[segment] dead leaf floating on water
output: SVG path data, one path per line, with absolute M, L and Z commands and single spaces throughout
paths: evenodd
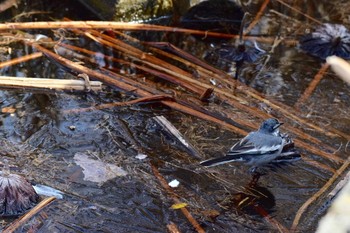
M 81 167 L 82 167 L 85 181 L 89 181 L 99 183 L 100 185 L 109 180 L 114 178 L 118 176 L 126 176 L 127 172 L 120 167 L 117 166 L 113 164 L 103 162 L 103 161 L 92 159 L 86 154 L 78 152 L 79 153 L 76 153 L 74 157 L 75 163 Z

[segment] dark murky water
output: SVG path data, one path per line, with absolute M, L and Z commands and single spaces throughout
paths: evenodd
M 16 109 L 15 113 L 2 113 L 0 131 L 3 157 L 8 159 L 18 173 L 25 175 L 33 182 L 53 187 L 64 192 L 64 198 L 56 201 L 44 210 L 48 216 L 39 216 L 23 227 L 23 231 L 35 226 L 39 232 L 166 232 L 169 222 L 175 222 L 183 233 L 195 231 L 179 210 L 170 209 L 173 203 L 151 171 L 150 161 L 155 164 L 168 182 L 174 179 L 180 180 L 180 186 L 175 189 L 182 201 L 189 204 L 189 210 L 207 232 L 278 232 L 275 222 L 261 216 L 267 214 L 280 224 L 289 229 L 299 208 L 315 193 L 320 189 L 333 174 L 301 161 L 289 166 L 270 171 L 260 179 L 258 184 L 251 183 L 251 177 L 246 166 L 227 165 L 208 169 L 199 168 L 198 159 L 189 155 L 185 149 L 165 133 L 151 117 L 162 115 L 172 122 L 194 147 L 206 158 L 222 155 L 240 136 L 222 128 L 155 104 L 145 104 L 79 113 L 69 113 L 65 110 L 84 108 L 98 104 L 133 99 L 129 95 L 107 87 L 101 94 L 15 90 L 0 90 L 0 108 L 11 107 Z M 321 66 L 322 62 L 301 52 L 295 46 L 277 45 L 269 61 L 263 66 L 260 62 L 244 65 L 240 74 L 241 81 L 257 89 L 271 98 L 293 106 Z M 350 99 L 348 86 L 329 71 L 299 114 L 314 122 L 323 122 L 348 134 L 350 128 L 348 114 Z M 298 39 L 297 32 L 302 33 L 304 28 L 314 25 L 295 13 L 274 3 L 267 10 L 255 34 L 276 35 L 276 31 L 290 39 Z M 1 75 L 37 77 L 71 78 L 74 77 L 43 56 L 33 61 L 1 70 Z M 95 19 L 75 10 L 79 5 L 63 1 L 47 4 L 40 1 L 24 2 L 13 14 L 36 9 L 54 11 L 48 14 L 36 15 L 23 20 L 46 20 L 52 16 L 58 18 L 66 16 L 75 19 Z M 103 182 L 94 182 L 87 180 L 82 167 L 78 165 L 76 157 L 80 153 L 91 159 L 116 166 L 128 173 Z M 208 43 L 190 39 L 179 46 L 219 67 L 229 67 L 222 61 L 215 61 L 212 48 Z M 298 228 L 303 232 L 315 231 L 319 217 L 324 213 L 324 204 L 321 200 L 318 204 L 312 205 L 302 219 Z M 302 129 L 337 149 L 344 150 L 345 139 L 330 139 L 309 129 Z M 320 4 L 314 17 L 325 22 L 327 18 L 338 21 L 344 13 L 334 5 L 327 5 L 333 12 L 339 10 L 338 18 L 326 14 Z M 326 164 L 335 170 L 339 165 L 309 153 L 306 157 Z M 16 43 L 13 48 L 13 57 L 25 54 L 30 49 Z M 272 10 L 279 11 L 297 21 L 281 20 Z M 244 8 L 254 15 L 259 5 Z M 143 160 L 136 158 L 139 153 L 147 154 L 147 158 Z M 261 44 L 262 48 L 269 51 L 271 44 Z M 214 102 L 207 107 L 221 110 Z M 95 46 L 84 41 L 80 40 L 82 46 Z M 281 29 L 276 23 L 266 24 L 270 21 L 282 23 Z M 338 153 L 346 160 L 347 153 Z M 1 222 L 5 225 L 12 219 L 6 219 Z M 233 110 L 227 109 L 223 105 L 224 110 L 234 114 Z M 347 18 L 343 18 L 343 23 L 348 24 Z M 1 60 L 10 59 L 9 54 Z M 51 32 L 40 32 L 51 36 Z M 59 7 L 62 11 L 54 12 Z M 299 125 L 288 122 L 295 127 Z

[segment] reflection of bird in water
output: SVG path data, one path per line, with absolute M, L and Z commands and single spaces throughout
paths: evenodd
M 0 216 L 15 216 L 23 214 L 27 210 L 33 207 L 39 200 L 39 195 L 35 191 L 31 184 L 23 177 L 15 174 L 10 174 L 7 162 L 5 161 L 4 168 L 0 175 Z
M 346 59 L 350 59 L 350 34 L 349 30 L 342 25 L 325 23 L 319 27 L 313 32 L 302 36 L 299 42 L 300 44 L 300 48 L 304 51 L 314 56 L 322 59 L 326 59 L 329 56 L 335 55 L 342 58 Z
M 293 158 L 300 158 L 300 156 L 294 148 L 294 142 L 286 134 L 282 134 L 279 132 L 279 128 L 282 124 L 277 119 L 271 118 L 263 122 L 258 130 L 250 133 L 245 137 L 231 147 L 226 156 L 207 160 L 200 163 L 203 166 L 209 167 L 232 162 L 242 162 L 248 165 L 252 166 L 251 171 L 255 172 L 257 168 L 275 163 L 286 162 Z
M 254 215 L 259 215 L 265 217 L 267 213 L 273 212 L 275 205 L 275 197 L 267 188 L 255 185 L 246 187 L 244 191 L 233 194 L 230 200 L 231 208 L 233 207 L 238 210 L 239 210 L 247 214 Z
M 243 189 L 243 190 L 232 194 L 229 196 L 224 198 L 220 203 L 221 206 L 226 207 L 224 208 L 232 212 L 232 208 L 239 212 L 250 215 L 254 216 L 258 215 L 264 217 L 270 214 L 274 211 L 275 203 L 275 197 L 267 188 L 257 185 L 257 181 L 254 177 Z

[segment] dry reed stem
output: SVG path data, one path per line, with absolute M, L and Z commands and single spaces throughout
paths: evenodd
M 4 233 L 12 233 L 14 232 L 36 214 L 38 213 L 44 208 L 53 202 L 56 198 L 54 197 L 48 197 L 43 200 L 37 205 L 24 215 L 14 221 L 7 227 L 1 232 Z
M 186 72 L 175 66 L 165 62 L 162 60 L 146 53 L 131 46 L 119 40 L 112 38 L 103 35 L 95 35 L 98 36 L 102 36 L 105 38 L 109 38 L 109 41 L 98 38 L 88 33 L 84 33 L 87 37 L 97 42 L 109 47 L 114 48 L 128 54 L 129 55 L 138 61 L 143 63 L 157 70 L 164 72 L 171 76 L 167 76 L 167 80 L 172 82 L 185 88 L 201 96 L 205 92 L 206 92 L 208 88 L 205 89 L 201 87 L 195 86 L 188 81 L 192 75 Z M 157 77 L 165 78 L 166 76 L 159 76 Z M 175 79 L 176 76 L 182 79 Z M 92 33 L 96 34 L 96 32 Z M 159 72 L 156 74 L 160 74 Z
M 10 66 L 24 62 L 41 57 L 43 54 L 40 52 L 36 52 L 31 54 L 25 55 L 21 57 L 16 58 L 6 61 L 0 63 L 0 68 L 4 68 L 5 67 Z
M 304 162 L 305 162 L 310 165 L 322 170 L 328 171 L 329 173 L 334 174 L 336 171 L 336 169 L 332 168 L 325 164 L 323 164 L 314 160 L 311 160 L 307 158 L 302 154 L 301 156 Z
M 26 88 L 34 88 L 34 89 L 38 88 L 43 89 L 53 90 L 84 91 L 102 91 L 102 83 L 98 81 L 83 80 L 69 79 L 56 79 L 40 78 L 24 77 L 20 77 L 0 76 L 0 87 L 21 88 L 21 89 Z
M 91 107 L 74 109 L 64 110 L 61 112 L 64 114 L 73 114 L 90 111 L 99 110 L 116 107 L 127 106 L 135 104 L 143 103 L 158 102 L 166 100 L 171 101 L 175 101 L 175 100 L 172 96 L 162 95 L 154 95 L 150 97 L 142 97 L 134 100 L 123 102 L 118 102 L 103 104 L 98 105 Z
M 160 173 L 156 167 L 152 164 L 151 165 L 151 166 L 153 173 L 160 183 L 161 185 L 171 197 L 175 204 L 181 203 L 180 199 L 177 196 L 174 192 L 170 187 L 165 179 Z M 185 216 L 192 225 L 196 230 L 199 233 L 205 233 L 205 231 L 195 219 L 186 207 L 182 207 L 184 208 L 180 208 L 180 209 Z
M 171 59 L 182 63 L 186 65 L 187 67 L 196 69 L 196 71 L 200 70 L 208 74 L 212 74 L 217 72 L 217 69 L 216 69 L 212 66 L 192 55 L 175 46 L 168 42 L 143 42 L 134 39 L 135 41 L 136 42 L 141 43 L 144 45 L 153 46 L 149 48 L 158 54 L 165 56 Z M 177 55 L 176 57 L 172 54 L 167 53 L 160 49 L 168 49 Z
M 318 23 L 316 24 L 321 24 L 323 23 L 310 16 L 297 9 L 281 0 L 276 0 L 276 1 L 285 6 L 288 8 L 289 8 L 294 11 L 313 21 L 314 22 Z
M 207 36 L 215 37 L 232 39 L 239 38 L 239 35 L 235 35 L 229 34 L 212 32 L 196 30 L 180 28 L 164 26 L 147 24 L 141 24 L 120 22 L 108 21 L 58 21 L 50 22 L 47 21 L 43 22 L 16 22 L 0 23 L 0 30 L 20 30 L 43 29 L 58 29 L 62 28 L 69 29 L 98 29 L 113 30 L 144 31 L 159 31 L 163 32 L 184 33 Z M 263 43 L 273 43 L 274 38 L 268 38 L 252 36 L 244 36 L 243 39 L 246 40 L 251 40 Z
M 298 225 L 301 218 L 303 214 L 311 204 L 319 198 L 335 181 L 348 167 L 350 164 L 350 159 L 347 159 L 344 163 L 334 174 L 321 189 L 317 192 L 302 205 L 297 212 L 292 225 L 291 229 L 292 231 L 296 231 Z
M 313 153 L 321 156 L 337 163 L 341 163 L 345 161 L 341 158 L 336 156 L 336 155 L 325 152 L 319 149 L 320 146 L 318 144 L 318 147 L 313 147 L 315 146 L 310 145 L 299 139 L 294 139 L 295 144 L 300 147 L 303 148 L 304 148 Z
M 148 83 L 141 83 L 128 78 L 121 75 L 115 72 L 113 72 L 104 68 L 100 68 L 101 70 L 109 76 L 131 85 L 135 87 L 135 88 L 139 88 L 156 95 L 162 95 L 164 94 L 154 88 L 155 84 L 156 83 L 151 83 L 151 85 L 145 85 Z M 56 46 L 57 49 L 59 45 L 60 47 L 59 51 L 62 52 L 61 49 L 62 48 L 73 51 L 78 51 L 92 56 L 96 56 L 97 53 L 99 57 L 101 55 L 102 55 L 104 59 L 122 64 L 124 64 L 135 67 L 137 69 L 145 71 L 144 67 L 131 62 L 119 59 L 117 59 L 111 56 L 108 56 L 85 49 L 70 45 L 61 43 Z M 85 60 L 97 65 L 100 65 L 92 58 L 90 58 L 79 54 L 79 59 Z
M 299 109 L 301 105 L 305 103 L 305 102 L 311 95 L 316 88 L 317 86 L 324 76 L 325 72 L 328 70 L 329 66 L 329 64 L 328 63 L 324 63 L 312 80 L 309 84 L 308 88 L 306 89 L 302 95 L 298 100 L 295 105 L 295 108 Z

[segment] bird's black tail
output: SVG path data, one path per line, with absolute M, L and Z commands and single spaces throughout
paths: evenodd
M 200 162 L 200 165 L 208 167 L 216 166 L 218 165 L 227 163 L 237 161 L 241 161 L 243 160 L 241 156 L 233 155 L 227 155 L 222 157 L 211 159 Z

